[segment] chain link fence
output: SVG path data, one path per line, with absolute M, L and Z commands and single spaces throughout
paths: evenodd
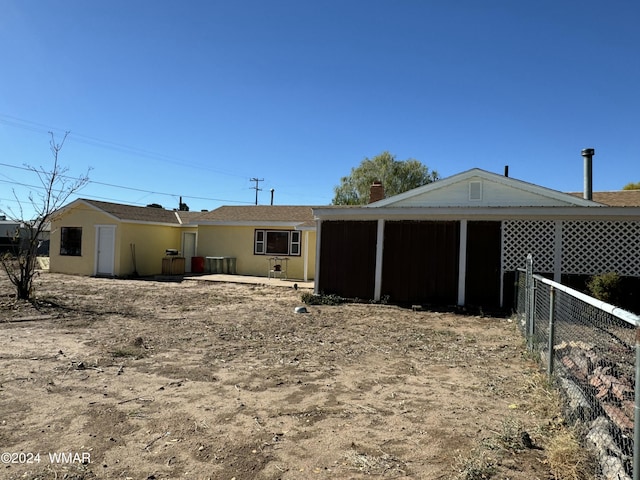
M 640 392 L 636 393 L 635 385 L 640 379 L 640 347 L 638 341 L 640 317 L 533 273 L 533 261 L 529 255 L 526 270 L 518 271 L 516 309 L 520 327 L 527 340 L 528 348 L 539 356 L 548 373 L 563 395 L 568 420 L 583 434 L 586 446 L 595 450 L 599 463 L 601 477 L 607 480 L 640 480 L 640 428 L 634 429 L 635 422 L 640 420 Z

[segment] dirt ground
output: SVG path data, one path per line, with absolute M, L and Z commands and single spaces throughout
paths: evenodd
M 485 478 L 468 467 L 479 445 L 493 445 L 485 461 L 492 465 L 496 479 L 529 480 L 551 478 L 541 449 L 505 448 L 505 424 L 528 430 L 535 443 L 548 420 L 535 413 L 528 394 L 534 367 L 524 352 L 522 338 L 511 320 L 406 309 L 388 305 L 346 304 L 335 306 L 307 306 L 308 313 L 293 312 L 302 303 L 300 290 L 280 287 L 194 281 L 166 282 L 90 278 L 43 273 L 36 280 L 37 307 L 14 300 L 12 287 L 4 277 L 0 280 L 0 444 L 2 453 L 1 479 L 227 479 L 390 478 L 453 479 L 467 466 L 466 478 Z

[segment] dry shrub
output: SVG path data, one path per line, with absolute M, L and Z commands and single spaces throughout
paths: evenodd
M 538 417 L 550 419 L 558 417 L 562 410 L 562 398 L 560 392 L 554 386 L 545 373 L 541 372 L 535 372 L 526 376 L 520 390 L 520 394 L 528 412 Z
M 486 450 L 481 449 L 475 449 L 467 456 L 460 456 L 456 458 L 456 463 L 454 467 L 456 473 L 452 476 L 452 480 L 486 480 L 492 478 L 496 472 L 495 460 L 491 458 Z
M 545 449 L 548 463 L 555 480 L 589 480 L 594 478 L 593 472 L 596 471 L 593 458 L 588 450 L 582 447 L 575 434 L 572 430 L 566 429 L 562 429 L 552 436 L 549 439 Z

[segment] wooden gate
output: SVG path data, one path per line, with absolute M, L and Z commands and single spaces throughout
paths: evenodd
M 334 294 L 348 298 L 372 299 L 374 294 L 377 221 L 323 221 L 321 225 L 320 254 L 320 269 L 318 273 L 318 292 L 328 294 Z
M 456 304 L 457 298 L 460 223 L 453 221 L 386 221 L 385 230 L 381 296 L 389 296 L 390 301 L 396 303 L 412 303 L 450 305 Z
M 500 307 L 500 282 L 501 260 L 501 222 L 489 221 L 469 221 L 467 225 L 466 275 L 465 282 L 465 304 L 495 308 Z

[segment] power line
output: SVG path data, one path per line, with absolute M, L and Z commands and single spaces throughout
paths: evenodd
M 171 156 L 131 146 L 78 133 L 73 132 L 69 137 L 69 141 L 80 143 L 147 158 L 181 166 L 187 166 L 198 169 L 206 170 L 225 175 L 246 178 L 246 175 L 214 168 L 204 165 L 193 163 Z M 43 124 L 0 113 L 0 123 L 10 126 L 24 129 L 40 133 L 47 133 L 53 131 L 63 132 L 67 130 L 49 126 Z
M 93 184 L 105 186 L 155 195 L 160 195 L 177 198 L 182 194 L 172 193 L 160 192 L 131 187 L 90 180 L 86 184 Z M 223 202 L 234 203 L 249 204 L 252 202 L 225 199 L 182 195 L 185 199 L 202 200 L 216 202 Z M 0 166 L 8 167 L 31 172 L 46 174 L 46 171 L 27 167 L 22 167 L 4 163 L 0 163 Z M 32 185 L 16 182 L 0 180 L 0 182 L 38 189 L 43 189 L 43 186 Z M 61 178 L 65 178 L 71 180 L 79 180 L 79 178 L 65 175 L 60 175 Z

